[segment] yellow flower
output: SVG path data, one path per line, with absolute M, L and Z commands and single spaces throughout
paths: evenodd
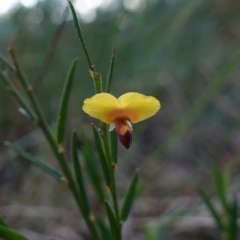
M 90 116 L 110 125 L 110 131 L 115 129 L 118 135 L 120 142 L 127 148 L 129 148 L 131 144 L 133 128 L 131 123 L 136 123 L 140 121 L 144 120 L 156 114 L 160 108 L 160 102 L 155 98 L 151 96 L 146 96 L 142 94 L 134 92 L 130 92 L 125 94 L 124 94 L 117 99 L 112 95 L 108 93 L 101 93 L 97 94 L 90 98 L 85 99 L 83 107 L 82 107 L 84 112 L 90 115 Z

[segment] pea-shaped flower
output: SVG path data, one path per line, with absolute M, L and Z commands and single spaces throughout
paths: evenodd
M 110 124 L 109 131 L 115 130 L 121 143 L 128 149 L 130 147 L 132 140 L 132 131 L 133 133 L 132 123 L 136 123 L 140 121 L 144 120 L 156 114 L 160 108 L 160 102 L 155 98 L 151 96 L 146 96 L 142 94 L 134 92 L 130 92 L 120 96 L 118 99 L 112 95 L 108 93 L 99 93 L 90 98 L 85 99 L 83 107 L 83 111 L 88 114 L 92 117 L 100 120 L 105 123 Z

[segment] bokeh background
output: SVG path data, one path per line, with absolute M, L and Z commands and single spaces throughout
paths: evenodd
M 212 173 L 212 163 L 216 163 L 222 169 L 232 167 L 230 193 L 238 194 L 239 185 L 240 135 L 240 96 L 239 72 L 240 62 L 240 3 L 236 0 L 82 0 L 76 0 L 74 4 L 78 12 L 86 44 L 92 60 L 98 72 L 106 79 L 111 54 L 112 40 L 116 39 L 116 57 L 111 93 L 117 96 L 130 91 L 135 91 L 154 96 L 161 101 L 162 109 L 156 116 L 134 126 L 134 137 L 132 146 L 128 151 L 119 145 L 119 160 L 117 177 L 119 196 L 123 197 L 131 177 L 136 168 L 140 168 L 140 182 L 137 199 L 129 219 L 124 228 L 124 239 L 168 240 L 197 239 L 220 239 L 214 223 L 197 195 L 196 188 L 203 185 L 214 197 Z M 51 126 L 55 129 L 57 111 L 64 80 L 71 62 L 75 57 L 79 57 L 69 108 L 67 131 L 65 145 L 68 150 L 71 129 L 84 129 L 92 140 L 90 122 L 98 123 L 84 114 L 81 108 L 84 99 L 94 94 L 93 84 L 88 71 L 88 66 L 75 29 L 70 12 L 66 17 L 65 24 L 61 24 L 67 4 L 65 0 L 37 1 L 23 0 L 5 4 L 0 2 L 0 53 L 10 60 L 8 52 L 9 47 L 15 48 L 22 68 L 30 81 L 36 88 L 37 97 Z M 33 167 L 4 146 L 4 140 L 11 141 L 58 169 L 58 166 L 38 127 L 30 122 L 19 113 L 17 104 L 1 82 L 0 84 L 0 214 L 4 216 L 11 227 L 22 232 L 34 240 L 43 239 L 90 239 L 73 200 L 68 190 L 53 179 Z M 98 213 L 98 202 L 96 197 L 88 185 L 94 211 Z M 2 70 L 4 65 L 0 63 Z

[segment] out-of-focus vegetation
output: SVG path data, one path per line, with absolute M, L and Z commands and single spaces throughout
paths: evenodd
M 120 191 L 125 191 L 125 185 L 136 167 L 140 168 L 140 183 L 139 198 L 125 231 L 126 239 L 143 239 L 143 229 L 146 228 L 146 239 L 205 239 L 214 239 L 214 233 L 199 229 L 211 224 L 208 219 L 202 222 L 200 217 L 195 221 L 192 216 L 205 216 L 205 211 L 199 203 L 195 189 L 198 185 L 207 185 L 213 194 L 211 183 L 211 163 L 215 162 L 224 168 L 228 165 L 234 169 L 231 184 L 231 191 L 237 193 L 239 184 L 238 179 L 240 116 L 238 108 L 240 101 L 239 95 L 240 87 L 238 79 L 240 63 L 240 3 L 236 0 L 217 0 L 213 1 L 195 0 L 149 0 L 134 12 L 126 9 L 121 1 L 115 9 L 98 9 L 95 21 L 81 24 L 86 43 L 96 68 L 106 79 L 111 53 L 112 39 L 116 38 L 116 58 L 112 88 L 112 93 L 117 96 L 130 91 L 135 91 L 157 97 L 161 102 L 162 108 L 158 115 L 148 121 L 134 125 L 134 138 L 132 147 L 127 151 L 119 145 L 120 159 L 118 169 L 119 187 Z M 48 162 L 54 162 L 40 132 L 17 111 L 17 106 L 1 82 L 0 96 L 0 211 L 15 228 L 27 232 L 34 239 L 43 239 L 36 234 L 46 234 L 67 239 L 77 239 L 78 234 L 86 237 L 84 229 L 76 229 L 74 210 L 76 206 L 68 198 L 68 191 L 38 171 L 32 168 L 23 160 L 12 155 L 3 144 L 4 140 L 15 141 L 28 151 L 40 156 Z M 92 80 L 89 76 L 87 63 L 79 43 L 70 14 L 56 44 L 52 60 L 47 62 L 48 69 L 43 79 L 37 83 L 37 95 L 53 128 L 55 128 L 59 100 L 67 70 L 72 60 L 76 56 L 80 58 L 74 83 L 74 87 L 70 102 L 68 129 L 87 127 L 90 135 L 90 122 L 94 120 L 83 114 L 81 108 L 83 100 L 93 94 Z M 30 82 L 35 82 L 50 42 L 54 35 L 58 26 L 55 22 L 61 18 L 66 5 L 59 1 L 39 1 L 35 7 L 30 9 L 20 7 L 0 18 L 0 52 L 8 57 L 7 48 L 13 46 L 16 50 L 21 65 Z M 185 221 L 179 220 L 176 216 L 186 216 Z M 93 204 L 97 210 L 98 206 L 93 200 Z

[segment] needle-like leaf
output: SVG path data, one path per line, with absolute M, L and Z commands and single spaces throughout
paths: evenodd
M 58 115 L 57 126 L 57 140 L 58 144 L 61 144 L 63 141 L 65 129 L 65 125 L 67 117 L 68 104 L 73 81 L 75 68 L 78 60 L 77 58 L 75 59 L 74 59 L 71 65 L 68 73 L 66 79 L 64 87 L 61 98 Z
M 50 175 L 57 180 L 62 182 L 66 182 L 67 180 L 58 172 L 41 161 L 37 159 L 37 158 L 26 152 L 26 151 L 14 144 L 9 142 L 5 142 L 6 145 L 12 149 L 18 154 L 24 158 L 25 159 L 29 161 L 34 165 L 42 170 L 46 173 Z
M 212 215 L 215 220 L 218 227 L 220 231 L 223 231 L 224 230 L 224 226 L 221 219 L 221 215 L 220 217 L 219 215 L 213 204 L 212 204 L 210 199 L 208 195 L 207 195 L 203 189 L 198 189 L 198 193 L 201 197 L 202 199 L 209 211 Z
M 104 203 L 105 201 L 105 206 L 107 213 L 108 219 L 110 226 L 113 238 L 113 239 L 117 239 L 116 240 L 120 238 L 120 237 L 118 233 L 118 225 L 113 211 L 111 207 L 107 201 L 105 199 Z
M 123 221 L 125 221 L 127 218 L 129 214 L 133 201 L 135 196 L 136 190 L 138 179 L 138 171 L 136 171 L 133 176 L 131 181 L 127 192 L 122 206 L 120 218 Z

